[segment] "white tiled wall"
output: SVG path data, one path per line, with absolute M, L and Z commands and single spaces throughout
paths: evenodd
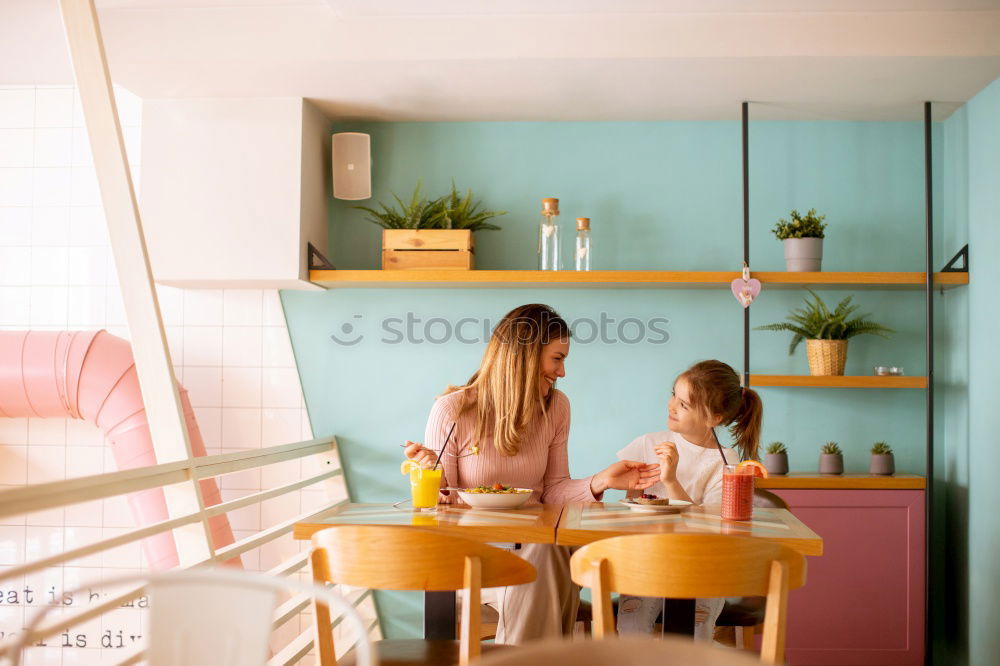
M 0 329 L 105 329 L 127 338 L 128 330 L 77 93 L 70 87 L 0 88 Z M 159 287 L 158 295 L 177 378 L 189 391 L 209 454 L 310 439 L 311 435 L 278 292 L 261 290 L 183 290 Z M 115 470 L 101 433 L 91 424 L 69 419 L 0 419 L 0 487 L 42 482 Z M 0 521 L 0 569 L 126 531 L 133 523 L 126 501 L 119 498 Z M 30 581 L 0 581 L 0 632 L 18 631 L 24 618 L 24 587 L 34 590 L 34 607 L 44 603 L 45 590 L 69 588 L 142 567 L 139 545 L 134 544 L 30 576 Z M 85 627 L 91 637 L 88 648 L 38 650 L 31 658 L 49 664 L 113 663 L 122 652 L 99 649 L 100 633 L 106 628 L 141 630 L 142 617 L 134 609 L 122 609 Z M 229 514 L 237 539 L 290 517 L 322 500 L 316 492 L 304 492 Z M 224 477 L 221 484 L 224 501 L 301 478 L 303 463 L 292 461 L 265 471 L 248 471 Z M 119 88 L 117 100 L 134 179 L 138 173 L 141 100 Z M 300 550 L 289 538 L 244 555 L 247 568 L 269 568 Z M 21 590 L 17 604 L 9 593 Z

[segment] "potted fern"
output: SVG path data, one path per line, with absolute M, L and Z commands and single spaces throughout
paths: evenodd
M 819 470 L 820 474 L 842 474 L 844 470 L 842 450 L 837 443 L 832 441 L 825 443 L 821 449 L 819 465 Z
M 790 213 L 791 220 L 780 218 L 772 231 L 778 239 L 783 242 L 787 271 L 821 271 L 822 246 L 826 224 L 822 222 L 826 215 L 818 215 L 813 207 L 804 216 L 794 209 Z
M 885 441 L 880 441 L 874 443 L 871 449 L 871 455 L 869 473 L 873 475 L 883 475 L 892 476 L 895 471 L 893 450 Z
M 787 474 L 789 470 L 787 452 L 785 445 L 781 442 L 776 441 L 769 444 L 766 449 L 764 464 L 770 474 L 775 475 L 782 475 Z
M 853 316 L 860 306 L 852 304 L 853 296 L 846 297 L 831 311 L 816 293 L 807 289 L 812 299 L 806 298 L 804 307 L 794 309 L 786 318 L 786 322 L 758 326 L 755 330 L 788 331 L 794 333 L 789 348 L 789 355 L 793 354 L 800 342 L 805 339 L 810 372 L 814 376 L 828 376 L 843 375 L 847 356 L 847 343 L 850 338 L 864 334 L 872 334 L 887 338 L 894 330 L 870 320 L 870 314 Z
M 501 228 L 487 221 L 507 212 L 482 209 L 479 201 L 473 199 L 471 189 L 461 196 L 453 182 L 450 193 L 432 200 L 424 196 L 418 183 L 409 201 L 405 202 L 394 193 L 395 207 L 380 202 L 380 210 L 362 206 L 355 207 L 367 213 L 366 219 L 383 227 L 382 269 L 440 268 L 469 269 L 474 268 L 474 249 L 473 232 L 483 230 L 497 230 Z

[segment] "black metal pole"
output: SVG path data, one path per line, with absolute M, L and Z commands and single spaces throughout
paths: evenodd
M 933 534 L 934 459 L 934 328 L 933 289 L 934 276 L 933 255 L 933 193 L 932 170 L 932 102 L 925 102 L 924 109 L 925 175 L 925 267 L 926 361 L 927 371 L 926 408 L 926 441 L 925 540 L 925 663 L 930 664 L 932 660 L 931 621 L 931 609 L 932 597 L 930 593 Z
M 743 196 L 743 260 L 745 265 L 749 265 L 749 170 L 748 147 L 748 102 L 743 101 L 742 106 L 742 174 Z M 748 306 L 744 310 L 743 322 L 744 344 L 743 373 L 743 386 L 747 388 L 750 384 L 749 378 L 750 370 L 750 310 Z

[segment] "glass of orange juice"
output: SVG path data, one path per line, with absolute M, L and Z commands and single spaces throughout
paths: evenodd
M 442 469 L 429 470 L 420 468 L 414 461 L 405 461 L 401 468 L 401 473 L 409 475 L 410 481 L 412 505 L 417 509 L 436 509 L 442 476 Z

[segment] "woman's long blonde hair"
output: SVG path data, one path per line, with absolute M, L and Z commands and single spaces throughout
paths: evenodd
M 546 415 L 553 396 L 552 390 L 543 397 L 541 390 L 541 357 L 543 347 L 550 342 L 570 338 L 570 327 L 551 307 L 541 304 L 527 304 L 516 308 L 505 315 L 494 330 L 485 350 L 480 367 L 463 386 L 448 386 L 445 394 L 464 389 L 476 389 L 468 392 L 466 402 L 459 412 L 474 408 L 478 411 L 473 442 L 482 442 L 488 428 L 492 426 L 494 447 L 502 454 L 512 456 L 517 455 L 526 428 L 539 413 Z

